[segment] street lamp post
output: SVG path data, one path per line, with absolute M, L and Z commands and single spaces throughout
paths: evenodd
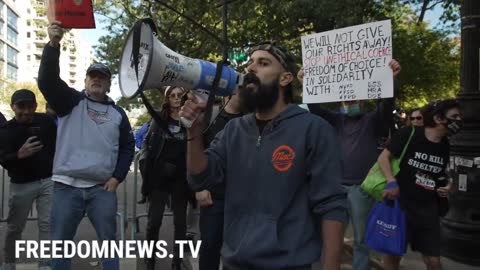
M 479 57 L 480 45 L 480 0 L 463 0 L 461 8 L 461 20 L 462 24 L 461 35 L 461 48 L 462 52 L 461 67 L 461 89 L 457 97 L 460 102 L 464 116 L 465 126 L 461 132 L 451 139 L 451 166 L 454 183 L 453 191 L 450 197 L 450 210 L 442 221 L 443 243 L 443 255 L 461 262 L 474 265 L 480 265 L 480 257 L 478 252 L 480 248 L 480 90 L 479 71 L 480 61 Z

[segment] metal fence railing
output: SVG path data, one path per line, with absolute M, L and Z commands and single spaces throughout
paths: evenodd
M 1 180 L 0 209 L 0 222 L 7 222 L 8 212 L 7 213 L 8 208 L 9 192 L 9 181 L 6 170 L 0 166 L 1 170 L 1 175 L 0 182 Z M 116 215 L 118 219 L 120 232 L 120 239 L 125 241 L 126 232 L 128 225 L 127 198 L 128 200 L 127 193 L 127 183 L 123 183 L 122 187 L 123 195 L 123 201 L 119 203 L 123 203 L 123 208 L 121 212 L 117 212 Z M 38 217 L 36 216 L 34 211 L 35 207 L 35 202 L 33 203 L 27 220 L 32 221 L 38 220 Z
M 136 239 L 136 234 L 140 232 L 140 219 L 148 217 L 147 208 L 148 210 L 148 202 L 143 209 L 139 211 L 139 207 L 137 203 L 139 192 L 139 188 L 141 176 L 139 174 L 139 159 L 142 152 L 138 152 L 134 157 L 133 166 L 133 183 L 126 180 L 121 184 L 121 190 L 122 196 L 119 200 L 118 204 L 122 209 L 116 213 L 119 224 L 119 236 L 121 240 L 125 240 L 127 236 L 127 231 L 130 227 L 130 239 Z M 1 171 L 0 188 L 1 195 L 0 206 L 0 222 L 6 222 L 8 214 L 9 185 L 9 181 L 6 170 L 2 167 L 0 167 Z M 36 212 L 34 210 L 33 212 L 34 206 L 33 204 L 29 215 L 28 220 L 37 220 Z M 173 212 L 169 206 L 164 212 L 164 216 L 173 216 Z M 131 213 L 129 210 L 129 204 L 131 204 Z

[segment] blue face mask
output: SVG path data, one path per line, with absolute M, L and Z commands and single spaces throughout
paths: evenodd
M 350 105 L 347 106 L 345 104 L 343 107 L 344 114 L 345 114 L 349 116 L 356 116 L 362 113 L 361 111 L 360 104 L 358 103 Z

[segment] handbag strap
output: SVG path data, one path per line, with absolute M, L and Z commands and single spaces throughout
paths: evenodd
M 403 149 L 400 157 L 399 159 L 400 163 L 403 158 L 405 154 L 409 144 L 415 132 L 415 129 L 412 125 L 412 130 L 410 134 L 409 138 L 406 144 Z

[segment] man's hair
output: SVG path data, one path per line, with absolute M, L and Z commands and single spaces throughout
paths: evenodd
M 280 45 L 275 41 L 265 41 L 257 44 L 250 49 L 249 55 L 253 54 L 254 51 L 260 50 L 267 51 L 277 59 L 283 67 L 295 77 L 297 76 L 298 68 L 294 56 L 284 47 Z
M 421 111 L 424 121 L 424 126 L 427 127 L 434 127 L 437 125 L 434 120 L 434 117 L 437 116 L 441 118 L 441 119 L 445 119 L 446 117 L 446 113 L 450 110 L 454 108 L 459 108 L 460 106 L 457 100 L 455 99 L 445 99 L 447 100 L 436 101 L 429 104 L 424 107 Z
M 407 113 L 408 118 L 410 116 L 411 116 L 412 113 L 416 111 L 419 111 L 422 115 L 422 108 L 421 108 L 415 107 L 417 108 L 410 109 Z
M 267 51 L 277 59 L 287 72 L 291 72 L 295 80 L 298 71 L 298 67 L 296 63 L 295 58 L 286 48 L 280 45 L 275 41 L 265 41 L 259 43 L 251 48 L 249 54 L 250 56 L 254 52 L 258 50 Z M 294 99 L 293 94 L 293 90 L 292 81 L 288 86 L 287 84 L 284 94 L 284 103 L 293 103 Z

